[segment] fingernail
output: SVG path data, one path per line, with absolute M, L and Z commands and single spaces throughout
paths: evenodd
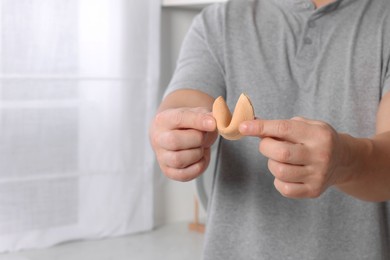
M 241 123 L 239 126 L 239 131 L 242 133 L 246 133 L 250 131 L 250 129 L 251 125 L 248 123 Z

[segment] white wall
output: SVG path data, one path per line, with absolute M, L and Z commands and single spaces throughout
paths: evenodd
M 157 175 L 155 201 L 155 221 L 157 226 L 173 222 L 189 222 L 193 220 L 194 208 L 194 204 L 195 186 L 193 181 L 187 183 L 175 182 L 164 177 L 159 169 L 156 169 Z M 162 26 L 161 30 L 162 34 L 161 45 L 161 96 L 169 82 L 174 70 L 182 41 L 193 19 L 199 12 L 200 10 L 169 7 L 164 7 L 162 13 Z M 202 210 L 201 216 L 203 219 L 205 214 Z

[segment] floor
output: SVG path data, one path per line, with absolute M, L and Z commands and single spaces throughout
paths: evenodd
M 200 260 L 203 243 L 203 235 L 195 232 L 189 231 L 187 227 L 187 223 L 176 223 L 157 228 L 155 231 L 106 240 L 73 242 L 42 250 L 30 250 L 17 253 L 5 254 L 0 254 L 0 260 L 91 260 L 152 260 L 159 259 L 182 260 Z

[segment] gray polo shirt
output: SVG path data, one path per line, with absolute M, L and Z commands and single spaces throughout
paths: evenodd
M 268 119 L 281 119 L 299 116 L 329 122 L 338 132 L 347 132 L 357 137 L 368 137 L 374 134 L 377 108 L 382 96 L 390 89 L 389 71 L 390 37 L 390 0 L 340 0 L 317 10 L 310 0 L 233 0 L 225 4 L 217 4 L 206 9 L 195 19 L 182 47 L 177 69 L 167 92 L 184 88 L 198 89 L 215 97 L 221 95 L 225 97 L 229 106 L 233 108 L 240 93 L 244 92 L 250 96 L 254 105 L 256 116 Z M 329 188 L 320 198 L 295 200 L 282 197 L 273 186 L 274 179 L 267 169 L 267 159 L 258 153 L 258 138 L 245 138 L 238 141 L 221 140 L 209 209 L 204 259 L 216 260 L 239 259 L 338 259 L 390 259 L 390 207 L 388 203 L 373 203 L 361 201 L 345 194 L 334 188 Z

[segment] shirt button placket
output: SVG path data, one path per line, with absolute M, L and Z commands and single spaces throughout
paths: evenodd
M 304 3 L 303 6 L 305 9 L 311 9 L 312 5 L 309 3 Z
M 310 28 L 314 28 L 315 26 L 315 22 L 313 20 L 309 20 L 311 21 L 308 21 L 308 27 Z
M 312 43 L 312 39 L 311 38 L 306 36 L 303 40 L 303 43 L 307 45 L 313 44 Z
M 310 19 L 307 23 L 307 26 L 309 30 L 308 30 L 307 34 L 310 34 L 311 28 L 312 30 L 315 26 L 315 21 L 311 20 Z M 306 35 L 303 40 L 303 43 L 306 45 L 310 45 L 314 42 L 313 41 L 310 37 Z

